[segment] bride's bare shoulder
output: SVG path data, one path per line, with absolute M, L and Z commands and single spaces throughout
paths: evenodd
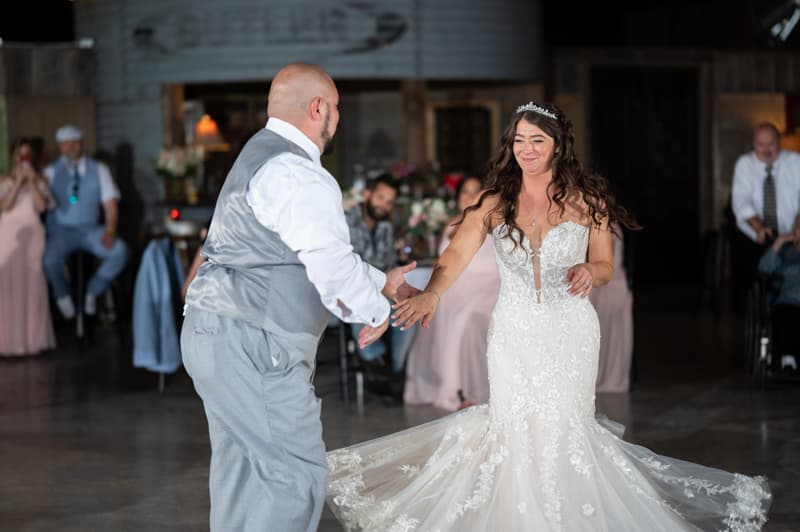
M 497 194 L 492 194 L 484 197 L 479 207 L 474 211 L 475 215 L 475 218 L 481 218 L 488 229 L 492 229 L 497 225 L 503 221 L 500 196 Z

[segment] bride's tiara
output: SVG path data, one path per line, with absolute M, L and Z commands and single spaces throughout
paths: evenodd
M 557 117 L 555 113 L 537 105 L 531 101 L 526 104 L 519 106 L 516 110 L 517 113 L 528 111 L 532 111 L 550 118 L 557 120 Z

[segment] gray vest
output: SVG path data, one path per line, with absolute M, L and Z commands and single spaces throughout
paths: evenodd
M 186 303 L 191 307 L 245 321 L 278 335 L 300 343 L 306 350 L 316 346 L 329 318 L 329 313 L 322 303 L 319 294 L 308 278 L 305 266 L 300 262 L 297 255 L 276 234 L 259 223 L 246 200 L 246 194 L 250 181 L 260 167 L 275 156 L 288 152 L 309 159 L 307 153 L 294 143 L 267 129 L 262 129 L 246 143 L 228 175 L 218 198 L 209 230 L 202 252 L 208 260 L 200 268 L 187 293 Z

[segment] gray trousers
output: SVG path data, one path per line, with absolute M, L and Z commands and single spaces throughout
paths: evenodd
M 203 402 L 208 421 L 212 454 L 210 467 L 211 531 L 313 532 L 317 529 L 325 499 L 327 470 L 320 415 L 320 402 L 311 383 L 314 367 L 316 344 L 309 354 L 310 344 L 300 348 L 275 335 L 244 322 L 189 308 L 182 328 L 181 345 L 184 364 Z

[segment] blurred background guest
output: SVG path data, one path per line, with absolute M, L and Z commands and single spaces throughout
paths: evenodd
M 35 144 L 25 138 L 12 142 L 11 153 L 12 170 L 8 176 L 0 176 L 0 354 L 17 356 L 34 354 L 55 347 L 55 338 L 50 314 L 47 287 L 42 267 L 42 257 L 45 245 L 45 233 L 39 215 L 47 210 L 51 200 L 47 181 L 40 173 L 36 165 L 41 159 L 41 154 L 34 151 Z
M 612 242 L 613 258 L 613 272 L 611 280 L 604 286 L 597 287 L 590 293 L 589 298 L 597 311 L 601 333 L 598 370 L 596 384 L 596 393 L 616 393 L 629 391 L 630 372 L 633 349 L 633 329 L 632 296 L 627 280 L 627 275 L 624 264 L 624 245 L 621 237 L 614 233 Z
M 735 164 L 731 200 L 738 231 L 734 231 L 731 246 L 735 309 L 739 312 L 743 311 L 747 291 L 755 278 L 759 258 L 778 235 L 791 233 L 795 215 L 800 209 L 800 154 L 791 150 L 781 149 L 779 130 L 772 123 L 761 123 L 753 129 L 753 150 L 740 156 Z
M 490 315 L 499 294 L 500 281 L 492 238 L 486 238 L 470 264 L 454 284 L 443 295 L 429 328 L 420 328 L 408 356 L 404 401 L 409 404 L 432 404 L 445 410 L 454 411 L 461 407 L 463 401 L 484 403 L 489 399 L 489 386 L 486 354 L 487 334 Z M 480 181 L 474 177 L 466 177 L 459 183 L 456 194 L 459 210 L 463 210 L 477 200 L 480 192 Z M 458 227 L 459 215 L 450 222 L 439 247 L 440 253 L 446 248 Z
M 49 214 L 47 222 L 47 241 L 44 258 L 44 267 L 60 312 L 67 319 L 74 317 L 75 309 L 69 284 L 65 276 L 65 263 L 72 254 L 80 250 L 91 254 L 103 261 L 88 283 L 85 295 L 83 310 L 88 315 L 95 315 L 97 298 L 104 293 L 123 268 L 127 258 L 127 246 L 117 235 L 119 191 L 107 166 L 103 163 L 84 155 L 83 133 L 78 127 L 66 125 L 60 128 L 55 135 L 62 156 L 54 163 L 46 168 L 44 172 L 50 183 L 51 191 L 57 205 Z M 101 206 L 103 211 L 104 225 L 99 224 Z
M 384 272 L 396 266 L 397 256 L 394 245 L 394 229 L 391 218 L 398 192 L 398 184 L 388 175 L 381 175 L 368 182 L 364 193 L 362 202 L 345 211 L 345 215 L 354 252 L 361 256 L 365 262 Z M 370 369 L 382 369 L 390 367 L 387 355 L 391 356 L 391 372 L 395 375 L 402 375 L 406 355 L 416 332 L 416 326 L 404 331 L 399 328 L 390 327 L 381 339 L 362 349 L 357 348 L 361 359 Z M 356 340 L 363 324 L 351 324 L 353 336 Z
M 797 371 L 798 356 L 800 356 L 800 334 L 797 329 L 800 322 L 800 213 L 795 218 L 794 227 L 791 233 L 779 235 L 762 257 L 758 265 L 759 271 L 763 274 L 770 276 L 770 283 L 775 289 L 775 295 L 772 300 L 773 365 L 774 369 Z

